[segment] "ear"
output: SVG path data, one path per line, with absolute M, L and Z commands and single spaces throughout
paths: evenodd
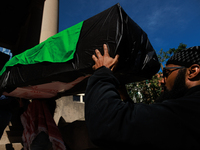
M 193 64 L 193 65 L 189 67 L 187 73 L 189 81 L 190 80 L 195 80 L 195 78 L 199 75 L 200 71 L 200 66 L 197 64 Z

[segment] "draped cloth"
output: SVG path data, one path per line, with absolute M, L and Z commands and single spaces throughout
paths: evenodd
M 24 150 L 29 150 L 30 148 L 30 146 L 33 141 L 40 132 L 44 131 L 49 137 L 50 142 L 52 142 L 52 146 L 54 150 L 64 150 L 66 149 L 60 132 L 54 121 L 52 116 L 45 102 L 43 101 L 37 100 L 33 100 L 33 102 L 29 104 L 28 108 L 21 116 L 21 121 L 24 128 L 22 138 L 24 145 Z

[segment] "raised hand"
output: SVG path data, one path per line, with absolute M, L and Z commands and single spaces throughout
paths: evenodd
M 115 58 L 110 57 L 109 52 L 108 54 L 108 49 L 106 44 L 103 45 L 104 53 L 103 57 L 98 49 L 95 50 L 96 56 L 94 55 L 92 55 L 92 58 L 95 62 L 95 66 L 94 64 L 92 68 L 95 70 L 103 66 L 107 67 L 108 68 L 112 70 L 110 71 L 113 71 L 117 64 L 119 56 L 118 53 L 115 57 Z

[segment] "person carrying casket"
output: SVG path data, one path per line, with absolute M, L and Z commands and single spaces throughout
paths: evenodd
M 126 95 L 124 96 L 127 102 L 122 101 L 118 89 L 120 83 L 113 74 L 112 70 L 114 70 L 117 65 L 118 55 L 114 58 L 110 57 L 106 45 L 104 45 L 104 55 L 102 56 L 100 52 L 96 49 L 96 55 L 91 56 L 96 63 L 93 67 L 96 71 L 89 79 L 85 95 L 85 117 L 89 135 L 94 144 L 100 147 L 110 149 L 136 149 L 151 148 L 163 150 L 177 149 L 200 149 L 200 79 L 200 47 L 197 46 L 182 50 L 176 53 L 167 61 L 166 66 L 163 70 L 163 78 L 162 82 L 165 90 L 160 98 L 160 103 L 151 104 L 149 105 L 141 103 L 136 104 Z

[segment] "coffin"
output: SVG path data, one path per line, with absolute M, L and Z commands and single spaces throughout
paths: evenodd
M 114 58 L 116 54 L 120 54 L 118 65 L 114 73 L 121 83 L 125 84 L 127 83 L 149 79 L 159 71 L 160 65 L 158 61 L 157 56 L 146 34 L 125 12 L 119 4 L 117 4 L 104 11 L 88 19 L 62 31 L 43 42 L 28 50 L 14 57 L 8 61 L 1 71 L 0 89 L 2 94 L 9 96 L 31 99 L 40 98 L 49 98 L 57 96 L 70 95 L 84 92 L 86 87 L 89 76 L 93 74 L 92 66 L 94 65 L 94 61 L 92 59 L 92 55 L 95 54 L 95 49 L 99 49 L 103 55 L 103 44 L 107 44 L 108 46 L 110 56 Z

